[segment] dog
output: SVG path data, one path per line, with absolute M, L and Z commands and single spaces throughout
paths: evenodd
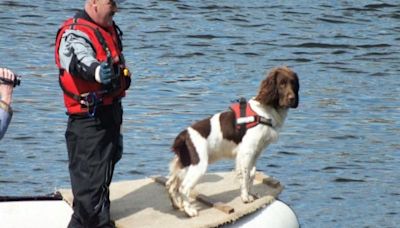
M 240 101 L 241 116 L 234 110 L 237 105 L 230 110 L 218 113 L 206 119 L 201 120 L 179 133 L 175 139 L 172 148 L 175 155 L 170 164 L 170 173 L 166 185 L 171 202 L 173 207 L 184 211 L 190 217 L 198 216 L 198 211 L 190 202 L 190 193 L 198 181 L 206 172 L 208 165 L 222 158 L 235 159 L 235 169 L 240 185 L 241 200 L 246 204 L 254 201 L 251 190 L 256 171 L 256 160 L 264 149 L 271 143 L 277 141 L 279 132 L 287 115 L 289 108 L 297 108 L 299 103 L 299 80 L 297 74 L 288 67 L 284 66 L 272 69 L 261 83 L 258 94 L 247 102 Z M 247 117 L 242 115 L 250 110 L 252 115 Z

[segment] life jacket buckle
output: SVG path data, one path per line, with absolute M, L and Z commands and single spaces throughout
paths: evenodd
M 92 117 L 95 115 L 97 106 L 101 103 L 102 100 L 99 98 L 98 97 L 95 92 L 87 92 L 89 93 L 84 93 L 80 95 L 80 100 L 81 108 L 87 109 L 88 111 L 88 115 Z

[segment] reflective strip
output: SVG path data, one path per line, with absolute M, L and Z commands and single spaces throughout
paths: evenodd
M 255 118 L 254 116 L 251 116 L 247 117 L 242 117 L 237 119 L 236 122 L 238 124 L 243 124 L 248 123 L 255 122 Z

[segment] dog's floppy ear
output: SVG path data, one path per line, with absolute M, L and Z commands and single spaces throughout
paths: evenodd
M 299 91 L 300 87 L 299 80 L 297 73 L 294 73 L 294 79 L 295 77 L 293 88 L 295 95 L 296 102 L 295 103 L 292 107 L 293 108 L 297 108 L 299 103 Z
M 278 69 L 274 69 L 269 72 L 269 73 L 266 78 L 261 83 L 260 88 L 258 94 L 255 99 L 261 103 L 266 105 L 270 105 L 274 107 L 278 107 L 279 103 L 279 95 L 276 81 L 277 81 Z

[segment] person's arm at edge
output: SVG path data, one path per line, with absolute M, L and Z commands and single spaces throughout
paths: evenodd
M 11 120 L 13 112 L 11 107 L 5 102 L 1 100 L 0 101 L 0 140 L 2 139 L 6 132 L 9 124 Z

